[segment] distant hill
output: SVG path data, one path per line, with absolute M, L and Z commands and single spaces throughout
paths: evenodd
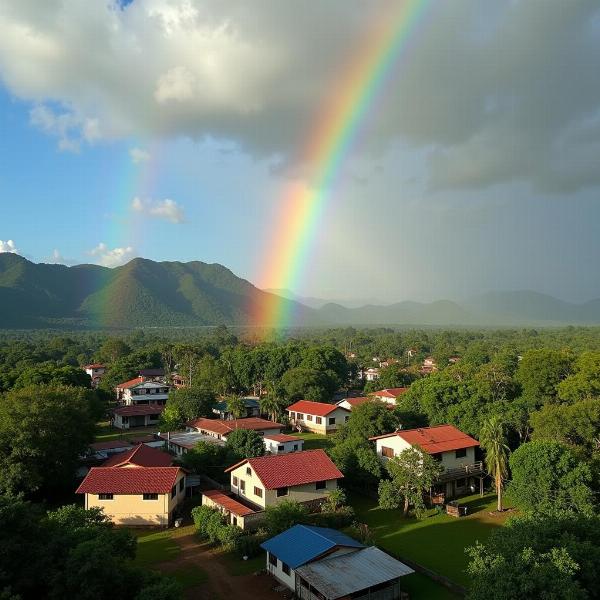
M 448 300 L 424 303 L 406 301 L 388 305 L 368 304 L 357 308 L 330 302 L 322 305 L 305 306 L 295 296 L 287 299 L 259 289 L 221 265 L 199 262 L 156 262 L 138 257 L 123 266 L 112 268 L 84 264 L 70 267 L 53 264 L 36 264 L 16 254 L 0 253 L 0 328 L 83 328 L 102 327 L 111 328 L 230 325 L 277 325 L 256 321 L 256 315 L 270 314 L 267 308 L 273 301 L 287 304 L 286 311 L 292 315 L 291 326 L 360 326 L 403 325 L 462 326 L 600 324 L 600 299 L 581 304 L 572 304 L 533 291 L 493 292 L 481 295 L 459 304 Z

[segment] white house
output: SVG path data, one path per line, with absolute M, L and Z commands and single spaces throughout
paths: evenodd
M 304 440 L 296 436 L 284 434 L 268 434 L 270 435 L 265 435 L 264 440 L 266 451 L 271 454 L 280 454 L 284 453 L 302 451 Z
M 137 405 L 152 404 L 165 405 L 168 399 L 169 387 L 167 384 L 157 381 L 149 381 L 141 376 L 131 380 L 120 384 L 116 386 L 117 394 L 117 398 L 123 405 Z
M 81 368 L 90 376 L 93 387 L 96 387 L 106 371 L 106 366 L 102 364 L 98 363 L 94 363 L 85 365 Z
M 148 427 L 158 424 L 161 414 L 164 409 L 164 405 L 152 404 L 143 404 L 141 405 L 133 405 L 118 407 L 113 412 L 113 425 L 118 428 L 123 429 L 128 429 L 136 427 Z
M 475 449 L 479 446 L 479 442 L 451 425 L 438 425 L 438 426 L 396 431 L 392 433 L 369 438 L 376 443 L 376 451 L 378 456 L 385 461 L 399 454 L 404 450 L 413 446 L 417 446 L 430 455 L 441 464 L 444 470 L 438 481 L 435 492 L 442 493 L 449 498 L 469 492 L 478 478 L 478 488 L 482 489 L 483 466 L 481 461 L 476 459 Z
M 374 392 L 373 395 L 374 398 L 381 401 L 396 406 L 396 399 L 401 395 L 408 391 L 408 387 L 398 387 L 396 388 L 388 388 Z
M 296 598 L 310 600 L 331 600 L 355 598 L 365 599 L 398 600 L 402 597 L 400 578 L 415 571 L 373 546 L 367 547 L 339 531 L 327 528 L 304 525 L 296 525 L 260 545 L 267 552 L 266 563 L 267 571 L 282 584 L 294 592 Z
M 363 378 L 367 381 L 377 381 L 380 377 L 380 368 L 376 367 L 370 367 L 370 368 L 363 370 L 359 378 Z
M 349 420 L 350 410 L 338 405 L 304 400 L 300 400 L 286 409 L 291 424 L 296 427 L 320 434 L 326 434 L 335 432 L 339 426 Z
M 247 418 L 228 420 L 200 418 L 192 420 L 186 424 L 186 431 L 196 431 L 215 438 L 225 440 L 230 433 L 238 429 L 254 430 L 261 436 L 280 434 L 284 426 L 282 424 L 260 418 L 252 417 Z

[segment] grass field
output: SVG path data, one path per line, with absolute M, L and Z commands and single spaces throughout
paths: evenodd
M 148 566 L 162 562 L 166 562 L 172 560 L 178 556 L 180 552 L 180 548 L 176 542 L 172 539 L 174 530 L 138 529 L 130 529 L 131 533 L 136 537 L 138 542 L 137 553 L 135 563 L 140 566 Z
M 303 450 L 322 449 L 326 449 L 331 447 L 332 443 L 331 436 L 327 436 L 314 433 L 299 433 L 293 432 L 291 435 L 304 439 Z
M 227 566 L 228 571 L 234 576 L 253 574 L 265 568 L 266 564 L 266 554 L 261 551 L 260 555 L 245 561 L 236 554 L 234 553 L 223 553 L 222 556 Z
M 356 511 L 358 520 L 368 524 L 374 535 L 377 545 L 400 557 L 406 557 L 466 587 L 469 581 L 465 571 L 468 561 L 465 552 L 466 547 L 474 544 L 477 540 L 484 541 L 496 527 L 500 527 L 508 515 L 494 516 L 488 514 L 495 509 L 495 495 L 489 494 L 483 497 L 472 496 L 460 500 L 461 504 L 468 505 L 468 513 L 466 517 L 456 518 L 430 511 L 429 515 L 421 519 L 403 517 L 399 510 L 384 510 L 377 507 L 375 500 L 357 495 L 351 497 L 350 503 Z
M 96 432 L 95 441 L 99 442 L 102 441 L 110 441 L 120 439 L 129 439 L 157 432 L 157 427 L 155 426 L 147 428 L 136 428 L 132 430 L 122 430 L 111 426 L 109 422 L 101 422 L 96 425 Z

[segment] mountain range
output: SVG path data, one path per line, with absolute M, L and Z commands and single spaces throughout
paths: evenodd
M 517 291 L 489 292 L 460 303 L 444 300 L 428 303 L 406 301 L 387 305 L 347 306 L 314 298 L 305 300 L 286 291 L 280 291 L 278 295 L 258 288 L 221 265 L 199 262 L 157 262 L 137 257 L 123 266 L 113 268 L 84 264 L 69 267 L 56 264 L 34 263 L 16 254 L 0 252 L 0 328 L 90 328 L 94 327 L 113 328 L 229 325 L 276 325 L 258 320 L 257 315 L 268 314 L 268 306 L 275 302 L 284 304 L 284 310 L 293 316 L 290 324 L 299 326 L 388 325 L 482 326 L 600 324 L 600 298 L 581 304 L 568 303 L 547 295 L 527 290 Z

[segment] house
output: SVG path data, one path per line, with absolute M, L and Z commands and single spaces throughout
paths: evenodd
M 242 398 L 245 404 L 245 412 L 244 417 L 260 417 L 259 397 L 249 397 Z M 223 400 L 223 401 L 218 402 L 213 406 L 212 411 L 214 414 L 218 415 L 220 419 L 229 420 L 234 419 L 233 414 L 228 410 L 227 401 Z
M 364 379 L 367 381 L 374 381 L 380 379 L 380 368 L 376 367 L 370 367 L 370 368 L 363 370 L 359 373 L 359 379 Z
M 396 388 L 388 388 L 374 392 L 373 395 L 374 398 L 381 401 L 396 406 L 396 399 L 401 395 L 408 391 L 408 387 L 398 387 Z
M 147 369 L 141 369 L 138 371 L 138 375 L 143 378 L 147 381 L 155 381 L 165 383 L 166 381 L 165 376 L 166 378 L 165 370 L 161 368 L 149 368 Z
M 89 447 L 90 454 L 94 455 L 98 455 L 98 457 L 106 459 L 109 455 L 124 452 L 132 448 L 131 442 L 127 440 L 109 440 L 111 441 L 95 442 L 90 444 Z
M 266 570 L 281 583 L 294 592 L 296 598 L 311 600 L 333 600 L 355 598 L 359 599 L 401 600 L 400 578 L 414 572 L 411 568 L 391 557 L 374 546 L 368 547 L 334 529 L 304 525 L 296 525 L 260 545 L 266 552 Z
M 140 376 L 136 378 L 120 384 L 116 386 L 117 398 L 124 405 L 156 404 L 165 405 L 168 399 L 169 386 L 161 382 L 155 381 L 147 381 L 144 377 Z
M 174 511 L 185 496 L 185 473 L 180 467 L 137 467 L 125 468 L 117 466 L 113 467 L 92 467 L 76 492 L 85 495 L 85 509 L 100 507 L 114 524 L 132 526 L 167 526 L 172 523 Z
M 407 349 L 406 353 L 409 360 L 412 358 L 416 357 L 418 353 L 418 349 L 416 347 L 412 347 L 408 349 Z
M 480 492 L 482 489 L 484 472 L 482 461 L 477 460 L 475 449 L 479 446 L 479 442 L 451 425 L 439 425 L 437 426 L 395 431 L 395 432 L 371 438 L 376 444 L 376 451 L 378 456 L 385 460 L 397 455 L 404 450 L 412 446 L 417 446 L 440 462 L 444 470 L 437 482 L 434 491 L 448 497 L 452 497 L 473 491 L 478 478 Z
M 186 386 L 187 385 L 185 379 L 181 374 L 177 373 L 172 373 L 171 378 L 171 382 L 174 388 L 181 388 Z
M 85 365 L 81 368 L 90 376 L 92 386 L 96 387 L 107 369 L 105 365 L 98 363 L 93 363 L 91 364 Z
M 420 369 L 421 374 L 429 374 L 438 370 L 437 364 L 434 358 L 428 355 L 423 361 L 422 367 Z
M 114 427 L 121 429 L 128 429 L 136 427 L 148 427 L 158 424 L 161 414 L 164 409 L 164 405 L 157 405 L 153 404 L 147 405 L 132 405 L 119 407 L 113 410 L 113 414 L 112 423 Z
M 85 494 L 85 508 L 100 507 L 113 523 L 121 525 L 138 526 L 158 525 L 167 526 L 171 523 L 175 509 L 185 496 L 185 472 L 180 467 L 172 466 L 172 458 L 169 454 L 142 444 L 125 452 L 114 454 L 100 467 L 92 467 L 77 490 L 77 493 Z
M 226 442 L 211 435 L 204 434 L 197 431 L 186 431 L 184 432 L 171 432 L 160 434 L 160 438 L 164 441 L 168 450 L 174 453 L 175 455 L 180 456 L 195 448 L 199 442 L 204 442 L 211 443 L 223 446 Z
M 339 426 L 349 420 L 350 410 L 334 404 L 302 400 L 293 404 L 286 409 L 291 424 L 298 428 L 321 434 L 326 434 L 336 431 Z
M 229 523 L 238 525 L 243 529 L 256 527 L 264 515 L 264 511 L 267 506 L 275 505 L 284 500 L 292 500 L 306 504 L 315 509 L 326 499 L 330 491 L 337 489 L 337 482 L 344 476 L 322 449 L 298 452 L 284 453 L 246 459 L 226 469 L 231 478 L 231 494 L 224 493 L 219 490 L 210 490 L 209 493 L 203 492 L 203 504 L 217 508 L 226 516 Z M 221 493 L 224 497 L 217 495 Z M 237 504 L 233 505 L 232 500 Z
M 254 430 L 261 436 L 267 435 L 280 434 L 284 426 L 282 424 L 260 418 L 253 417 L 251 418 L 235 419 L 226 421 L 218 419 L 199 418 L 186 423 L 186 431 L 196 431 L 215 438 L 226 440 L 228 434 L 235 430 L 240 429 Z
M 302 451 L 303 449 L 304 439 L 295 436 L 284 434 L 268 434 L 270 435 L 265 435 L 264 440 L 266 451 L 271 454 L 280 454 L 284 453 Z
M 367 396 L 365 397 L 361 397 L 345 398 L 341 400 L 336 403 L 337 405 L 350 411 L 364 403 L 372 401 L 373 397 Z

